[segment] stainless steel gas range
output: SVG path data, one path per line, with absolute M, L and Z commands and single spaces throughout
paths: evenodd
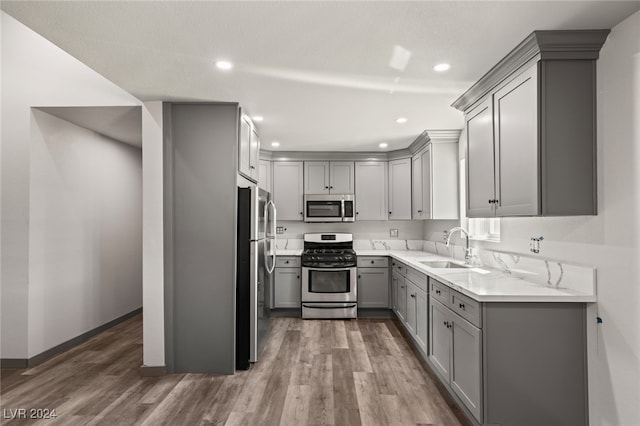
M 302 287 L 301 291 L 302 313 L 302 318 L 357 318 L 357 285 L 356 254 L 353 248 L 353 239 L 352 234 L 340 233 L 313 233 L 304 235 L 304 250 L 301 257 L 302 265 Z

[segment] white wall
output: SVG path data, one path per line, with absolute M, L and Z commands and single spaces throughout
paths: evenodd
M 307 223 L 299 221 L 278 221 L 278 226 L 284 226 L 286 229 L 285 233 L 276 237 L 280 238 L 301 239 L 304 233 L 321 232 L 343 232 L 352 233 L 354 239 L 371 239 L 390 240 L 395 238 L 390 237 L 389 229 L 398 229 L 398 235 L 397 239 L 408 240 L 423 240 L 423 221 L 357 221 L 353 223 Z
M 640 426 L 640 303 L 640 58 L 640 11 L 614 28 L 603 47 L 597 64 L 598 80 L 598 215 L 587 217 L 545 218 L 510 218 L 501 220 L 501 243 L 475 243 L 476 246 L 530 254 L 528 250 L 530 237 L 544 236 L 541 246 L 540 256 L 564 260 L 570 263 L 586 264 L 597 268 L 597 313 L 604 321 L 598 326 L 589 325 L 596 331 L 589 336 L 592 341 L 589 363 L 590 397 L 590 420 L 592 425 Z M 461 140 L 461 153 L 464 153 L 464 140 Z
M 1 216 L 2 240 L 0 245 L 2 260 L 1 285 L 1 335 L 0 358 L 26 358 L 30 352 L 28 348 L 29 252 L 29 241 L 39 239 L 39 235 L 30 235 L 29 223 L 30 209 L 30 174 L 31 106 L 80 106 L 141 105 L 138 100 L 3 12 L 1 12 L 1 106 L 1 185 Z
M 28 354 L 29 358 L 142 306 L 142 149 L 108 138 L 43 112 L 34 109 L 30 154 L 28 336 Z
M 142 111 L 143 153 L 143 308 L 143 366 L 165 366 L 164 337 L 164 234 L 163 211 L 164 207 L 163 168 L 163 125 L 162 102 L 146 102 Z

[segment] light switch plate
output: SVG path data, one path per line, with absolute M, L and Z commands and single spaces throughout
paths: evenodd
M 398 235 L 398 229 L 391 229 L 389 230 L 390 234 L 390 237 L 396 237 L 397 239 Z
M 277 226 L 276 229 L 276 234 L 283 234 L 284 232 L 284 227 L 280 226 Z

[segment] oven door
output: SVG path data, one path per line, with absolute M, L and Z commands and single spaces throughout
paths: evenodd
M 301 298 L 302 302 L 357 302 L 357 277 L 356 267 L 338 268 L 324 268 L 302 267 L 302 281 Z

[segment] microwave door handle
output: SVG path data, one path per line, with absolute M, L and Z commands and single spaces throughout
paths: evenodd
M 345 207 L 345 200 L 343 199 L 341 199 L 341 220 L 344 221 L 345 221 L 346 212 Z

